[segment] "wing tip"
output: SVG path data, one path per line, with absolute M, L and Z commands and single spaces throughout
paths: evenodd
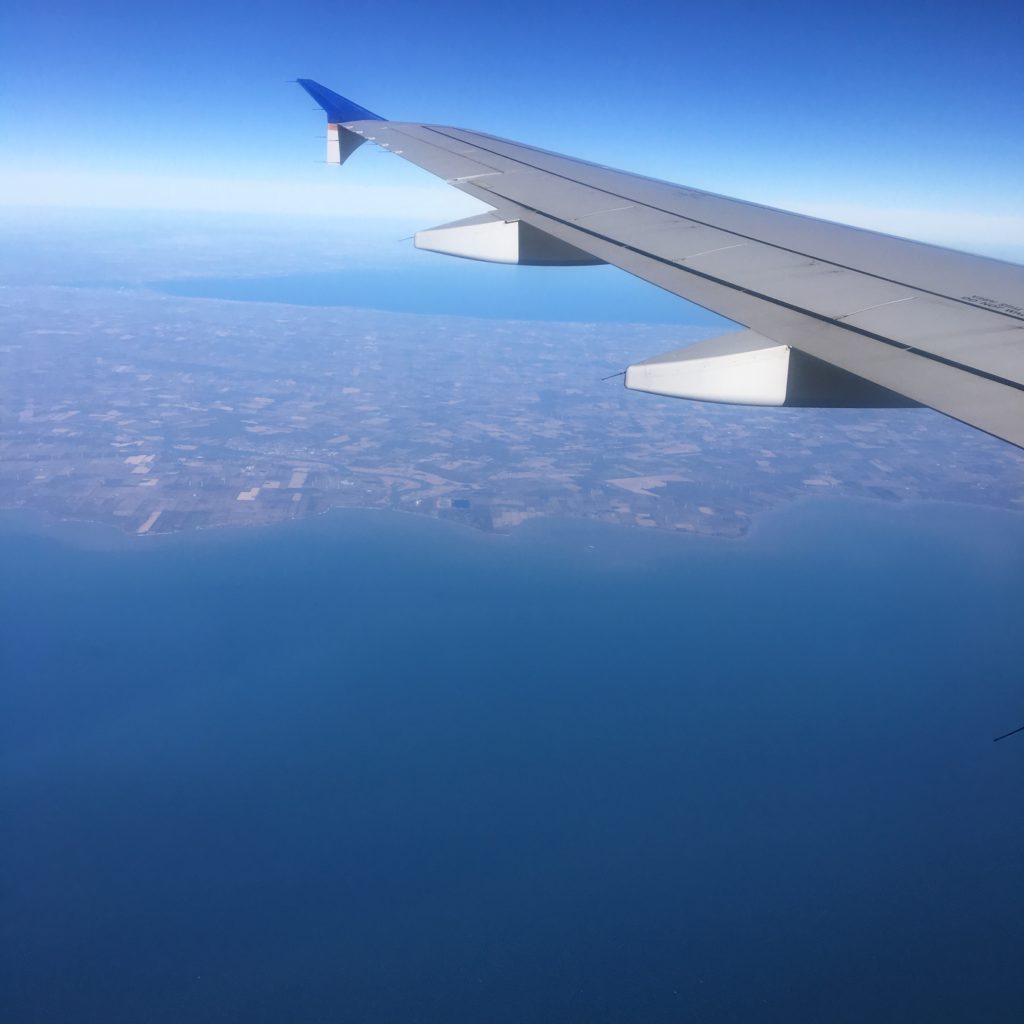
M 341 123 L 364 120 L 375 120 L 382 121 L 386 119 L 349 99 L 334 92 L 314 80 L 301 78 L 295 80 L 318 104 L 325 112 L 330 123 Z

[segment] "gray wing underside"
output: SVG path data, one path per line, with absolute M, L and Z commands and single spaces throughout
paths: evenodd
M 440 126 L 366 120 L 345 122 L 342 127 L 444 179 L 449 184 L 487 203 L 505 218 L 521 220 L 593 256 L 745 326 L 768 339 L 789 346 L 1024 448 L 1024 267 L 777 210 L 623 172 L 475 132 Z

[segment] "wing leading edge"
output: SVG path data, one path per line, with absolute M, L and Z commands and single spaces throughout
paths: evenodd
M 495 213 L 421 233 L 417 245 L 470 258 L 553 264 L 609 263 L 747 327 L 748 331 L 706 344 L 698 358 L 674 352 L 628 369 L 626 384 L 635 389 L 698 399 L 776 405 L 925 405 L 1024 448 L 1024 267 L 786 212 L 624 172 L 476 132 L 440 126 L 387 121 L 310 80 L 298 80 L 328 115 L 328 162 L 341 163 L 358 145 L 370 140 L 488 204 Z

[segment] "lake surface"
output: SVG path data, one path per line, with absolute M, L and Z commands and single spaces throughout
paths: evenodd
M 539 523 L 506 539 L 394 514 L 346 513 L 267 530 L 135 541 L 76 527 L 34 534 L 10 519 L 0 526 L 0 638 L 2 787 L 0 1017 L 6 1021 L 679 1021 L 1018 1021 L 1024 944 L 1024 825 L 1019 811 L 1024 742 L 990 740 L 1024 721 L 1019 644 L 1023 608 L 1024 526 L 1019 517 L 941 505 L 904 510 L 854 503 L 815 503 L 769 515 L 745 542 L 708 541 L 566 523 Z
M 427 257 L 384 268 L 343 268 L 327 272 L 268 276 L 193 278 L 149 283 L 156 290 L 175 296 L 322 306 L 349 306 L 410 313 L 454 315 L 503 320 L 518 320 L 679 324 L 737 329 L 731 322 L 612 267 L 557 268 L 500 266 L 453 258 Z

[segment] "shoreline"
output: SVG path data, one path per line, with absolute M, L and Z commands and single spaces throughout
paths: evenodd
M 874 516 L 889 510 L 903 516 L 922 511 L 938 515 L 947 510 L 964 516 L 978 513 L 1005 520 L 1008 525 L 1024 526 L 1024 510 L 961 501 L 914 498 L 894 502 L 879 498 L 814 494 L 795 497 L 751 516 L 742 535 L 634 526 L 584 517 L 560 516 L 539 516 L 502 531 L 482 529 L 469 522 L 423 514 L 406 509 L 347 506 L 334 506 L 314 513 L 263 523 L 233 523 L 156 533 L 141 533 L 122 529 L 119 524 L 87 519 L 60 519 L 47 512 L 21 508 L 0 507 L 0 528 L 46 539 L 80 550 L 143 552 L 176 545 L 219 543 L 244 543 L 270 532 L 279 533 L 346 519 L 380 519 L 442 527 L 453 536 L 474 537 L 508 543 L 534 539 L 538 534 L 574 529 L 634 538 L 645 537 L 654 543 L 701 542 L 710 545 L 725 544 L 738 547 L 761 539 L 764 533 L 791 535 L 782 520 L 788 517 L 821 516 L 863 507 Z

